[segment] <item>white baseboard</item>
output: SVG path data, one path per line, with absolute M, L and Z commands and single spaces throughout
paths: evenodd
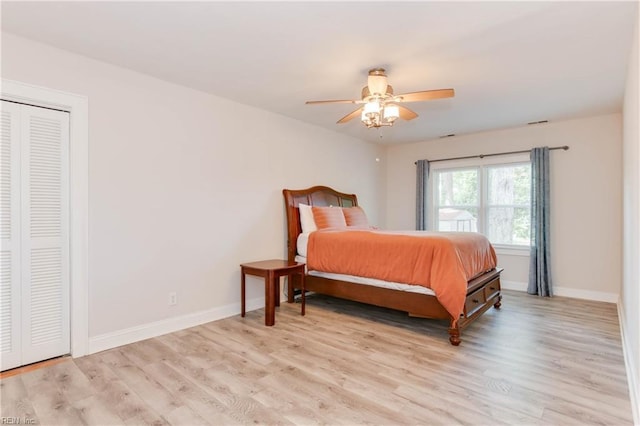
M 514 281 L 510 281 L 501 279 L 500 281 L 500 285 L 502 289 L 526 292 L 527 288 L 527 283 L 518 282 Z
M 596 291 L 578 289 L 563 287 L 553 287 L 554 295 L 559 296 L 581 299 L 604 302 L 613 303 L 617 303 L 619 299 L 619 294 L 615 293 Z
M 163 320 L 104 334 L 89 338 L 89 354 L 98 352 L 177 331 L 209 322 L 218 320 L 239 314 L 241 307 L 239 302 L 233 304 Z M 262 297 L 253 299 L 247 300 L 246 305 L 246 310 L 250 311 L 263 308 L 266 300 Z
M 634 425 L 640 425 L 640 396 L 638 393 L 640 389 L 640 384 L 638 381 L 638 360 L 633 357 L 631 351 L 631 346 L 628 340 L 628 333 L 626 330 L 624 319 L 625 317 L 622 303 L 619 300 L 617 306 L 621 334 L 622 346 L 625 363 L 632 412 L 634 421 Z
M 618 303 L 619 298 L 619 294 L 615 293 L 596 291 L 578 289 L 558 286 L 554 286 L 553 293 L 555 296 L 559 296 L 580 299 L 596 301 L 612 303 Z M 526 292 L 528 285 L 527 283 L 505 280 L 501 280 L 501 288 L 508 290 L 512 290 Z

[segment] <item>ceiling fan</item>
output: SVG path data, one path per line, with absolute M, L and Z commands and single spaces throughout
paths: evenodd
M 361 100 L 339 100 L 307 101 L 306 104 L 342 103 L 364 104 L 361 107 L 338 120 L 338 124 L 345 123 L 358 116 L 367 128 L 378 128 L 384 126 L 392 126 L 397 119 L 411 120 L 419 116 L 415 112 L 399 104 L 406 102 L 415 102 L 454 97 L 454 89 L 444 89 L 423 91 L 394 95 L 392 86 L 387 84 L 387 77 L 383 68 L 369 69 L 367 84 L 362 90 Z

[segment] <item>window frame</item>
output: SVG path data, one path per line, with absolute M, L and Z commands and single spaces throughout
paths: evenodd
M 531 164 L 529 153 L 521 153 L 502 156 L 441 161 L 431 163 L 429 169 L 429 193 L 426 207 L 429 213 L 428 218 L 428 229 L 432 230 L 436 230 L 438 207 L 436 204 L 437 195 L 439 189 L 435 177 L 436 172 L 447 171 L 466 170 L 475 168 L 479 170 L 480 175 L 478 181 L 480 186 L 478 195 L 479 199 L 477 228 L 479 233 L 486 235 L 486 218 L 488 206 L 488 195 L 486 190 L 488 182 L 488 178 L 487 167 L 494 166 L 505 166 L 523 164 Z M 530 246 L 506 244 L 492 244 L 497 253 L 502 254 L 521 256 L 529 256 L 530 250 Z

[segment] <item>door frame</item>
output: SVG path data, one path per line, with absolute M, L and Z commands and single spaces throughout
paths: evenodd
M 0 94 L 3 100 L 68 111 L 70 115 L 69 150 L 69 181 L 70 221 L 69 225 L 70 263 L 70 304 L 71 356 L 80 357 L 88 354 L 89 346 L 88 305 L 88 289 L 89 279 L 88 256 L 89 245 L 88 234 L 88 99 L 89 97 L 12 80 L 2 79 Z

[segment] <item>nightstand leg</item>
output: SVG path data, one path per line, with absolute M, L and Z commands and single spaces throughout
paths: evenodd
M 265 287 L 265 326 L 273 326 L 275 322 L 275 299 L 274 294 L 275 280 L 275 274 L 270 270 L 266 278 Z
M 245 317 L 245 275 L 244 271 L 241 271 L 241 317 Z
M 280 277 L 276 277 L 274 281 L 274 294 L 275 306 L 279 307 L 280 305 Z
M 305 276 L 304 271 L 301 275 L 301 285 L 302 289 L 301 298 L 301 305 L 302 303 L 301 310 L 301 315 L 304 316 L 305 314 L 306 291 L 305 286 Z
M 294 291 L 293 280 L 294 276 L 289 276 L 287 280 L 287 302 L 290 303 L 294 303 Z

